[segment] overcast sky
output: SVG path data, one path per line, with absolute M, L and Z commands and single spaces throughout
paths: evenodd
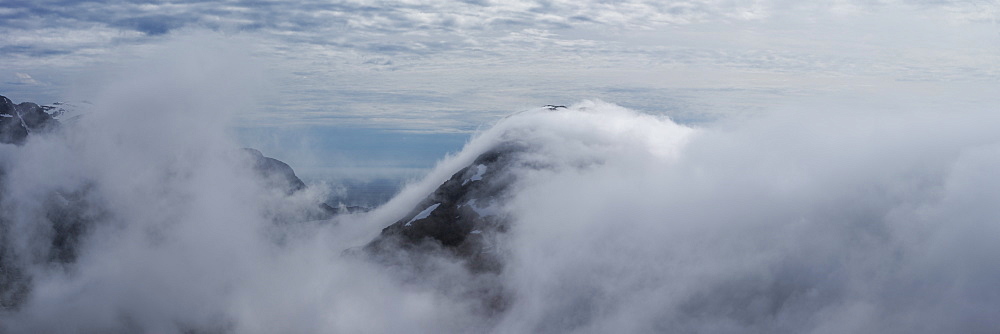
M 683 123 L 698 124 L 823 103 L 827 108 L 906 108 L 913 104 L 943 108 L 983 107 L 1000 103 L 1000 26 L 997 22 L 1000 1 L 791 1 L 783 0 L 627 1 L 498 1 L 494 0 L 432 1 L 301 0 L 293 1 L 152 1 L 0 0 L 0 93 L 18 101 L 50 102 L 85 97 L 101 74 L 125 59 L 141 58 L 185 45 L 177 40 L 209 38 L 242 46 L 256 61 L 268 88 L 255 107 L 240 114 L 237 125 L 244 140 L 260 146 L 298 146 L 288 152 L 272 154 L 314 171 L 336 164 L 290 152 L 309 151 L 353 161 L 353 167 L 427 168 L 444 152 L 457 150 L 472 131 L 509 113 L 546 104 L 569 104 L 585 99 L 600 99 L 647 113 L 665 114 Z

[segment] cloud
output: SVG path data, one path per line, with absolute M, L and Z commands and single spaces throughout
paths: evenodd
M 41 84 L 29 75 L 25 73 L 22 73 L 19 72 L 15 73 L 16 82 L 17 82 L 21 84 L 36 85 Z
M 6 82 L 7 84 L 16 85 L 39 85 L 41 84 L 29 75 L 25 73 L 15 72 L 11 81 Z
M 125 19 L 114 23 L 113 25 L 120 27 L 134 29 L 149 35 L 161 35 L 169 33 L 170 31 L 181 27 L 185 25 L 185 22 L 174 17 L 159 15 L 155 15 L 151 16 L 145 16 Z
M 403 285 L 390 269 L 339 254 L 378 228 L 355 217 L 344 217 L 345 221 L 273 225 L 273 218 L 284 213 L 296 214 L 324 194 L 314 191 L 290 197 L 263 187 L 238 153 L 240 148 L 227 134 L 226 127 L 233 113 L 253 102 L 254 63 L 233 52 L 239 45 L 184 43 L 195 48 L 168 48 L 158 60 L 129 64 L 129 74 L 106 86 L 94 100 L 93 112 L 53 136 L 36 135 L 25 146 L 0 145 L 3 179 L 0 196 L 4 275 L 15 268 L 30 279 L 31 293 L 18 310 L 4 310 L 0 317 L 0 332 L 57 331 L 95 332 L 136 330 L 165 332 L 210 331 L 264 332 L 283 331 L 324 331 L 395 332 L 416 328 L 433 331 L 473 330 L 481 326 L 460 299 L 434 293 L 432 287 Z M 53 232 L 73 223 L 83 224 L 72 263 L 51 262 Z M 441 277 L 465 281 L 460 267 L 447 263 Z M 60 220 L 55 216 L 60 208 L 80 213 L 83 222 Z M 380 321 L 390 314 L 395 321 Z
M 839 111 L 802 109 L 698 129 L 683 127 L 663 118 L 639 114 L 611 105 L 586 101 L 566 110 L 528 112 L 507 118 L 477 137 L 455 158 L 460 166 L 495 143 L 512 141 L 528 147 L 509 167 L 518 176 L 512 201 L 504 208 L 513 218 L 510 238 L 504 245 L 510 253 L 502 285 L 516 297 L 497 325 L 495 332 L 648 332 L 671 331 L 714 332 L 904 332 L 983 331 L 997 326 L 987 310 L 1000 309 L 1000 298 L 980 293 L 1000 274 L 983 256 L 996 249 L 984 234 L 993 235 L 996 212 L 986 199 L 995 197 L 988 171 L 995 167 L 999 137 L 991 130 L 999 120 L 987 110 L 953 113 L 923 109 L 895 112 L 833 108 Z M 430 175 L 428 185 L 440 181 L 442 175 Z
M 236 157 L 226 153 L 239 147 L 224 131 L 255 88 L 232 85 L 253 82 L 255 66 L 209 40 L 195 48 L 174 48 L 158 62 L 136 65 L 140 72 L 108 87 L 95 103 L 95 114 L 60 136 L 37 137 L 22 147 L 3 146 L 5 239 L 32 277 L 33 292 L 20 309 L 0 315 L 2 329 L 13 332 L 205 331 L 264 332 L 726 332 L 976 332 L 996 329 L 1000 297 L 989 292 L 1000 275 L 994 264 L 997 185 L 999 118 L 990 110 L 919 107 L 898 112 L 803 100 L 797 109 L 693 128 L 659 115 L 644 114 L 604 102 L 583 101 L 565 110 L 529 110 L 498 121 L 381 209 L 328 222 L 272 225 L 272 215 L 298 210 L 308 198 L 288 198 L 263 189 Z M 501 207 L 513 220 L 504 240 L 506 268 L 499 276 L 472 275 L 448 259 L 429 257 L 426 272 L 377 265 L 343 253 L 370 240 L 382 227 L 402 216 L 445 179 L 495 145 L 513 141 L 526 148 L 510 164 L 512 198 Z M 45 260 L 50 232 L 44 203 L 63 203 L 49 196 L 76 192 L 97 207 L 75 263 L 55 266 Z M 477 307 L 476 292 L 498 285 L 513 297 L 505 313 L 489 313 Z
M 365 45 L 374 36 L 376 44 L 394 34 L 416 36 L 429 34 L 436 38 L 460 36 L 471 36 L 483 42 L 495 31 L 517 32 L 531 29 L 569 31 L 577 29 L 612 30 L 619 32 L 650 30 L 672 25 L 730 21 L 759 21 L 767 18 L 769 12 L 793 14 L 828 10 L 825 6 L 791 5 L 780 2 L 733 2 L 699 1 L 665 3 L 642 1 L 629 1 L 610 4 L 599 2 L 524 1 L 467 3 L 463 2 L 404 2 L 373 5 L 361 2 L 328 3 L 318 1 L 302 0 L 291 2 L 265 2 L 247 1 L 225 2 L 179 1 L 163 4 L 132 2 L 99 5 L 86 1 L 34 2 L 15 1 L 8 4 L 4 29 L 10 32 L 27 32 L 45 27 L 56 29 L 90 29 L 106 27 L 134 30 L 151 36 L 162 35 L 183 27 L 203 28 L 225 31 L 259 31 L 269 37 L 287 41 L 306 41 L 323 44 L 344 35 L 358 45 Z M 926 3 L 894 4 L 898 6 L 944 11 L 958 18 L 981 11 L 981 6 L 972 4 Z M 851 6 L 873 10 L 881 7 L 848 1 Z
M 566 104 L 582 98 L 599 98 L 682 119 L 700 122 L 779 108 L 787 99 L 854 93 L 861 99 L 897 90 L 960 92 L 971 86 L 994 85 L 1000 74 L 996 68 L 996 26 L 987 17 L 996 10 L 988 4 L 971 2 L 847 1 L 820 4 L 779 1 L 561 1 L 442 1 L 338 2 L 302 0 L 279 2 L 243 1 L 211 2 L 199 1 L 94 3 L 88 1 L 6 2 L 0 23 L 0 49 L 11 71 L 44 75 L 52 90 L 79 91 L 76 87 L 114 60 L 141 57 L 165 43 L 192 35 L 215 34 L 221 39 L 241 39 L 265 65 L 275 87 L 271 100 L 240 117 L 253 125 L 284 126 L 288 125 L 359 126 L 415 132 L 471 132 L 494 117 L 515 110 L 547 104 Z M 25 87 L 10 87 L 8 91 L 25 91 Z M 637 88 L 626 95 L 622 88 Z

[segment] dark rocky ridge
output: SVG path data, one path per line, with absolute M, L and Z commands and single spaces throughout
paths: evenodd
M 19 104 L 14 104 L 11 100 L 4 96 L 0 96 L 0 143 L 20 145 L 24 143 L 30 133 L 47 131 L 55 128 L 59 126 L 59 122 L 46 112 L 48 106 L 40 106 L 34 103 L 28 102 L 23 102 Z
M 501 272 L 503 265 L 501 259 L 502 250 L 497 243 L 499 239 L 508 229 L 508 216 L 500 209 L 507 196 L 507 189 L 515 180 L 508 167 L 515 162 L 515 157 L 523 148 L 513 145 L 504 145 L 477 156 L 473 163 L 455 173 L 402 218 L 382 230 L 379 236 L 365 246 L 366 250 L 378 258 L 384 258 L 389 250 L 402 249 L 412 252 L 439 250 L 463 260 L 472 272 Z
M 242 150 L 252 158 L 253 168 L 259 177 L 264 182 L 266 187 L 270 189 L 278 189 L 284 191 L 286 195 L 291 195 L 295 193 L 306 189 L 306 185 L 301 179 L 297 177 L 293 169 L 287 164 L 279 160 L 265 156 L 258 150 L 251 148 L 243 148 Z M 332 218 L 335 214 L 346 213 L 325 203 L 318 203 L 318 211 L 306 213 L 304 220 L 323 220 Z M 344 209 L 348 211 L 352 211 L 348 208 Z
M 403 280 L 411 283 L 430 284 L 443 293 L 477 301 L 472 311 L 493 319 L 508 309 L 514 297 L 503 283 L 505 260 L 510 258 L 507 242 L 512 219 L 505 206 L 512 198 L 518 177 L 517 171 L 544 168 L 525 156 L 534 153 L 530 146 L 514 141 L 506 141 L 477 156 L 471 164 L 457 171 L 401 218 L 384 228 L 379 235 L 363 247 L 363 252 L 369 259 L 392 268 L 403 268 Z M 435 285 L 434 280 L 426 280 L 439 272 L 451 270 L 441 266 L 441 258 L 446 263 L 460 263 L 466 270 L 466 284 L 454 285 Z
M 473 163 L 456 172 L 404 216 L 383 229 L 381 234 L 362 248 L 370 260 L 392 267 L 404 268 L 404 281 L 435 284 L 425 279 L 445 270 L 435 258 L 461 263 L 467 271 L 466 284 L 435 286 L 442 293 L 478 301 L 472 311 L 490 317 L 504 312 L 509 306 L 512 298 L 502 283 L 505 254 L 504 242 L 510 219 L 502 208 L 509 195 L 509 187 L 516 180 L 510 168 L 523 148 L 516 145 L 502 145 L 478 156 Z

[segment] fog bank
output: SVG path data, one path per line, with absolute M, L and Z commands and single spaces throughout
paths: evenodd
M 0 145 L 5 268 L 18 268 L 30 291 L 16 307 L 0 311 L 0 332 L 222 332 L 245 333 L 303 332 L 390 333 L 395 332 L 596 333 L 613 332 L 808 333 L 880 332 L 887 333 L 988 332 L 1000 327 L 999 263 L 995 258 L 1000 230 L 1000 176 L 1000 118 L 988 112 L 942 110 L 853 110 L 819 111 L 806 104 L 799 110 L 692 127 L 599 101 L 584 101 L 566 108 L 530 110 L 510 115 L 474 136 L 461 152 L 445 158 L 425 177 L 376 210 L 322 221 L 289 223 L 329 191 L 317 186 L 293 195 L 275 191 L 256 178 L 227 130 L 232 117 L 250 99 L 238 84 L 245 68 L 226 59 L 193 56 L 172 67 L 110 85 L 94 103 L 94 112 L 60 133 L 30 138 L 24 146 Z M 501 237 L 505 265 L 498 277 L 473 274 L 449 258 L 426 258 L 428 271 L 381 265 L 350 254 L 408 211 L 445 180 L 491 148 L 507 142 L 526 147 L 507 171 L 515 176 L 509 199 L 494 208 L 510 219 L 511 229 Z M 53 212 L 71 210 L 86 220 L 71 256 L 56 254 Z M 502 313 L 482 309 L 474 291 L 498 283 L 512 297 Z

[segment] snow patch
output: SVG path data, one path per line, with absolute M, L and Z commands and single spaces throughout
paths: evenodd
M 500 215 L 500 210 L 495 207 L 496 206 L 491 205 L 484 207 L 480 207 L 476 206 L 476 199 L 472 199 L 466 203 L 469 207 L 481 217 L 484 217 L 494 215 Z
M 23 128 L 25 129 L 28 134 L 32 133 L 32 131 L 27 125 L 23 119 L 23 117 L 20 111 L 16 111 L 17 117 L 18 117 Z
M 404 225 L 406 226 L 410 226 L 412 222 L 418 220 L 427 218 L 441 203 L 437 203 L 435 204 L 430 206 L 419 213 Z
M 472 176 L 471 181 L 477 181 L 482 180 L 482 176 L 483 176 L 487 169 L 486 165 L 480 164 L 476 166 L 477 170 L 476 174 Z
M 57 102 L 50 106 L 43 106 L 43 108 L 48 108 L 45 112 L 49 112 L 51 117 L 62 122 L 74 121 L 84 115 L 90 113 L 93 107 L 91 103 L 85 101 L 78 104 L 76 103 L 69 103 Z
M 487 169 L 486 165 L 481 164 L 476 165 L 476 174 L 474 174 L 471 178 L 464 181 L 463 181 L 462 185 L 464 186 L 466 184 L 471 181 L 477 181 L 482 180 L 482 176 L 483 176 Z

